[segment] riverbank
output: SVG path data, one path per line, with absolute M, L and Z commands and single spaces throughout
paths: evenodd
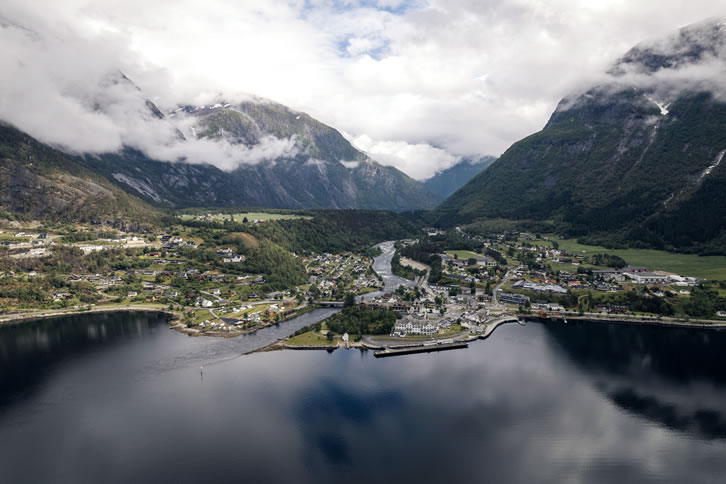
M 55 310 L 37 311 L 21 313 L 0 314 L 0 325 L 7 325 L 18 324 L 35 320 L 77 315 L 100 313 L 129 312 L 150 312 L 163 313 L 172 317 L 171 321 L 181 320 L 182 314 L 162 306 L 144 305 L 129 305 L 125 306 L 105 306 L 77 308 Z
M 0 325 L 7 325 L 20 324 L 36 320 L 78 315 L 123 312 L 152 312 L 165 314 L 169 316 L 169 327 L 183 334 L 196 337 L 205 336 L 220 338 L 230 338 L 253 333 L 262 329 L 284 323 L 319 308 L 314 305 L 308 305 L 276 322 L 244 329 L 228 326 L 230 331 L 219 331 L 201 330 L 196 327 L 189 327 L 183 322 L 184 312 L 170 310 L 165 306 L 159 305 L 140 304 L 136 305 L 88 306 L 77 308 L 32 311 L 19 313 L 0 314 Z

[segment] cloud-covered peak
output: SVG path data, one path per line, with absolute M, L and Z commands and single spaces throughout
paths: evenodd
M 561 97 L 593 84 L 622 53 L 644 39 L 661 38 L 681 25 L 726 13 L 726 8 L 712 0 L 662 0 L 655 15 L 649 2 L 498 0 L 483 3 L 466 0 L 249 0 L 245 2 L 170 0 L 112 2 L 108 0 L 5 0 L 0 8 L 0 61 L 4 67 L 0 82 L 0 118 L 46 141 L 75 151 L 94 152 L 119 149 L 124 146 L 163 147 L 165 156 L 177 156 L 175 119 L 163 124 L 147 118 L 146 98 L 166 113 L 181 105 L 204 105 L 216 98 L 236 100 L 253 95 L 274 100 L 350 134 L 379 162 L 393 165 L 420 179 L 450 166 L 459 158 L 501 153 L 515 141 L 541 128 Z M 122 70 L 143 91 L 143 96 L 118 88 L 102 94 L 104 77 Z M 227 167 L 236 162 L 225 149 L 205 157 Z M 97 102 L 107 102 L 113 109 L 96 110 Z M 207 150 L 201 148 L 185 159 L 196 159 Z M 677 75 L 687 77 L 702 74 L 683 70 Z

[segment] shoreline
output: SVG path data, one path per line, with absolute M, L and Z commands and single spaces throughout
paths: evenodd
M 57 317 L 75 316 L 87 314 L 113 313 L 120 312 L 148 312 L 168 314 L 171 317 L 170 322 L 180 320 L 183 314 L 160 307 L 153 307 L 140 305 L 132 306 L 106 307 L 91 307 L 84 309 L 58 310 L 40 311 L 33 313 L 20 313 L 0 314 L 0 326 L 9 325 L 20 324 L 37 320 L 59 318 Z
M 564 314 L 544 316 L 528 314 L 517 314 L 518 318 L 533 320 L 544 323 L 551 321 L 562 321 L 564 320 L 580 322 L 608 323 L 623 324 L 636 324 L 665 327 L 674 328 L 699 329 L 726 329 L 726 321 L 721 320 L 701 319 L 696 319 L 688 321 L 669 319 L 647 318 L 639 318 L 637 317 L 629 318 L 621 316 L 616 318 L 606 318 L 602 317 L 573 314 L 574 315 Z
M 19 324 L 36 320 L 91 314 L 126 312 L 145 312 L 166 314 L 169 318 L 169 328 L 189 336 L 198 337 L 203 336 L 219 338 L 231 338 L 256 332 L 271 325 L 243 330 L 226 332 L 202 332 L 194 328 L 188 328 L 183 322 L 183 313 L 172 311 L 166 308 L 140 305 L 113 307 L 92 307 L 84 309 L 58 310 L 8 314 L 0 315 L 0 326 Z M 554 314 L 546 316 L 520 313 L 513 317 L 525 320 L 530 320 L 544 324 L 551 322 L 561 322 L 565 320 L 581 323 L 608 323 L 625 325 L 634 324 L 672 328 L 707 330 L 726 330 L 726 321 L 718 320 L 701 319 L 686 321 L 681 320 L 620 316 L 613 318 L 602 317 L 602 315 Z M 285 337 L 266 346 L 244 354 L 285 350 L 319 350 L 331 351 L 342 347 L 338 345 L 325 345 L 303 346 L 285 344 L 289 337 Z M 501 319 L 488 324 L 483 333 L 471 335 L 463 341 L 470 341 L 489 338 L 500 325 L 516 322 L 509 319 Z M 348 349 L 383 349 L 386 345 L 370 347 L 364 343 L 349 344 Z M 280 324 L 317 308 L 307 306 L 305 310 L 275 324 Z M 436 341 L 435 337 L 426 341 Z
M 718 330 L 726 330 L 726 321 L 713 320 L 675 321 L 636 318 L 632 319 L 611 319 L 573 315 L 566 318 L 579 323 L 585 322 L 596 323 L 612 323 L 625 325 L 632 324 L 638 324 L 671 328 Z M 519 319 L 524 320 L 529 320 L 543 324 L 550 322 L 562 322 L 564 317 L 545 317 L 523 314 L 519 314 L 508 318 L 499 318 L 486 325 L 486 329 L 481 334 L 472 334 L 467 338 L 462 338 L 460 342 L 469 342 L 488 339 L 501 325 L 519 323 Z M 331 351 L 342 347 L 338 345 L 317 345 L 303 346 L 286 344 L 287 338 L 283 338 L 267 346 L 245 353 L 245 355 L 254 353 L 287 350 Z M 362 341 L 358 344 L 352 345 L 347 349 L 371 350 L 382 350 L 388 347 L 387 345 L 375 346 Z M 419 344 L 409 344 L 401 340 L 402 346 L 423 346 L 423 341 Z M 436 341 L 437 337 L 425 341 Z
M 184 313 L 173 311 L 167 308 L 144 305 L 127 305 L 129 306 L 105 307 L 87 307 L 83 309 L 57 310 L 43 310 L 35 312 L 0 314 L 0 326 L 21 324 L 38 320 L 80 315 L 123 312 L 140 312 L 161 313 L 169 316 L 169 328 L 192 337 L 202 337 L 231 338 L 253 333 L 270 326 L 281 324 L 319 308 L 314 306 L 307 306 L 286 318 L 274 323 L 263 326 L 241 330 L 218 332 L 203 332 L 197 329 L 187 327 L 183 320 Z

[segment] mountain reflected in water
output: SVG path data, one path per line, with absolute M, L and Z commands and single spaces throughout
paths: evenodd
M 688 433 L 700 438 L 726 438 L 726 331 L 634 326 L 626 324 L 576 323 L 550 322 L 544 326 L 548 334 L 563 350 L 566 355 L 593 380 L 594 385 L 616 404 L 627 411 L 671 428 Z
M 1 328 L 0 482 L 136 483 L 155 482 L 410 482 L 619 482 L 719 482 L 726 469 L 723 421 L 726 387 L 719 360 L 724 344 L 724 334 L 616 325 L 551 323 L 501 326 L 488 340 L 474 343 L 468 349 L 378 360 L 369 351 L 292 351 L 239 355 L 296 329 L 283 324 L 247 337 L 227 339 L 191 338 L 168 329 L 163 317 L 139 313 L 59 319 Z

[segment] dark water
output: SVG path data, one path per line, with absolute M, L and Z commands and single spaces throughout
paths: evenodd
M 249 337 L 224 340 L 193 338 L 169 330 L 162 316 L 136 314 L 90 315 L 0 328 L 0 483 L 297 482 L 549 482 L 553 483 L 716 482 L 726 481 L 726 333 L 597 324 L 508 325 L 499 328 L 490 339 L 472 344 L 470 349 L 376 360 L 370 352 L 339 350 L 333 353 L 293 351 L 236 356 L 285 332 L 285 325 Z

